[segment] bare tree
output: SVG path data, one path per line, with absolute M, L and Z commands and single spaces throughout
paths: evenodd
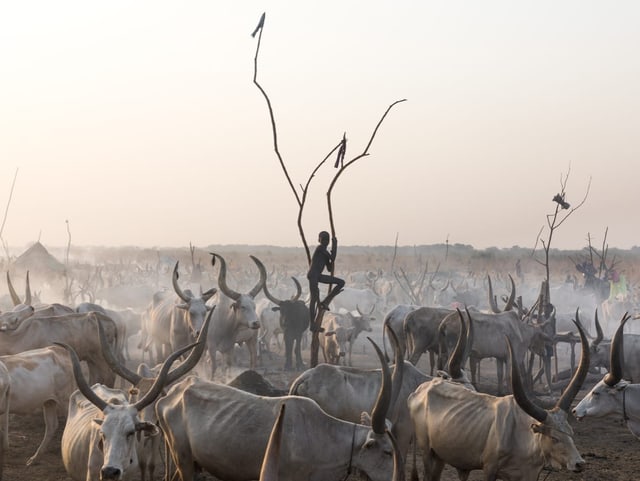
M 550 251 L 553 237 L 557 229 L 577 210 L 585 203 L 590 190 L 591 178 L 589 179 L 585 193 L 581 201 L 572 207 L 566 197 L 566 188 L 570 173 L 570 166 L 565 175 L 560 175 L 560 191 L 552 199 L 555 205 L 553 213 L 546 215 L 546 225 L 540 229 L 532 254 L 534 260 L 543 266 L 545 270 L 545 277 L 541 284 L 540 292 L 536 305 L 539 321 L 551 319 L 550 326 L 552 330 L 551 336 L 556 337 L 555 319 L 551 317 L 554 308 L 550 298 Z M 542 359 L 544 366 L 533 379 L 537 379 L 546 370 L 548 383 L 550 379 L 550 365 L 551 349 L 544 348 L 545 357 Z M 542 246 L 544 258 L 540 259 L 535 257 L 538 241 Z M 556 354 L 555 370 L 557 375 L 558 370 Z M 546 237 L 542 237 L 546 226 Z
M 546 227 L 547 229 L 546 238 L 542 237 L 545 228 L 544 224 L 540 229 L 532 254 L 534 260 L 543 266 L 545 270 L 545 276 L 541 291 L 541 302 L 538 303 L 538 308 L 541 313 L 547 313 L 541 317 L 547 317 L 551 306 L 551 302 L 549 290 L 550 270 L 549 256 L 552 242 L 555 231 L 577 210 L 584 204 L 589 194 L 591 182 L 590 177 L 584 196 L 580 202 L 572 207 L 566 200 L 566 188 L 570 173 L 570 166 L 565 175 L 561 174 L 560 181 L 560 192 L 554 196 L 552 200 L 555 204 L 554 212 L 546 215 Z M 538 246 L 538 242 L 541 243 L 544 255 L 543 259 L 535 258 L 535 252 Z
M 7 204 L 5 209 L 3 218 L 2 223 L 0 226 L 0 242 L 1 242 L 6 255 L 7 265 L 8 265 L 10 259 L 10 255 L 7 242 L 4 240 L 3 235 L 4 229 L 6 222 L 11 202 L 18 173 L 18 169 L 16 169 L 12 183 Z
M 304 186 L 300 185 L 300 192 L 296 189 L 288 171 L 278 146 L 278 135 L 277 126 L 273 109 L 269 96 L 257 80 L 258 72 L 258 58 L 266 16 L 264 12 L 252 34 L 255 38 L 258 33 L 258 39 L 254 61 L 254 71 L 253 82 L 262 94 L 267 104 L 272 130 L 273 144 L 275 153 L 298 206 L 297 224 L 299 233 L 306 253 L 308 265 L 311 263 L 311 255 L 302 224 L 302 217 L 311 181 L 322 165 L 337 151 L 337 157 L 334 166 L 337 170 L 329 186 L 327 193 L 327 203 L 332 237 L 336 237 L 336 232 L 331 197 L 332 191 L 340 177 L 348 167 L 352 165 L 358 160 L 369 155 L 369 150 L 382 123 L 392 108 L 397 104 L 406 100 L 404 99 L 393 102 L 386 110 L 374 129 L 370 138 L 363 151 L 350 160 L 345 162 L 347 141 L 346 132 L 342 138 L 316 166 L 312 171 Z M 314 330 L 312 338 L 311 349 L 311 367 L 317 365 L 318 345 L 318 330 Z M 315 323 L 319 327 L 322 321 L 324 310 L 320 308 Z

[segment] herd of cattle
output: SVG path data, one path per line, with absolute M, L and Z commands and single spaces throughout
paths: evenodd
M 193 290 L 182 285 L 178 261 L 171 272 L 172 289 L 157 291 L 142 312 L 86 302 L 73 306 L 33 303 L 28 282 L 23 301 L 6 275 L 13 308 L 0 312 L 0 447 L 2 459 L 8 453 L 9 414 L 29 414 L 43 410 L 46 434 L 27 464 L 37 463 L 58 430 L 59 414 L 67 414 L 61 441 L 61 458 L 68 475 L 75 481 L 118 481 L 138 473 L 142 481 L 153 480 L 163 471 L 168 479 L 190 481 L 202 470 L 224 481 L 344 480 L 354 471 L 373 481 L 404 480 L 406 469 L 419 476 L 411 446 L 422 453 L 424 480 L 440 480 L 445 464 L 454 467 L 463 481 L 472 470 L 483 470 L 486 480 L 536 480 L 544 468 L 580 471 L 585 463 L 574 442 L 569 419 L 616 415 L 622 417 L 633 434 L 640 437 L 640 384 L 640 335 L 622 332 L 631 316 L 625 315 L 608 341 L 596 314 L 593 324 L 597 335 L 591 339 L 576 309 L 569 338 L 580 344 L 580 361 L 560 393 L 552 383 L 550 351 L 561 337 L 556 323 L 538 319 L 516 302 L 514 281 L 501 309 L 490 287 L 488 309 L 402 303 L 385 308 L 382 322 L 372 322 L 383 308 L 369 289 L 345 290 L 325 315 L 319 340 L 324 362 L 307 369 L 303 353 L 308 336 L 309 312 L 295 275 L 285 300 L 276 297 L 263 262 L 250 255 L 259 273 L 248 288 L 237 292 L 227 283 L 227 262 L 220 254 L 212 254 L 213 264 L 218 265 L 217 288 Z M 279 343 L 284 340 L 282 369 L 298 375 L 284 392 L 272 386 L 255 371 Z M 480 362 L 488 357 L 497 360 L 497 395 L 477 391 Z M 377 370 L 353 366 L 353 348 L 358 338 L 363 350 L 371 344 L 381 365 Z M 237 363 L 242 349 L 249 355 L 239 363 L 262 382 L 243 383 L 242 375 L 227 384 L 220 380 Z M 572 405 L 589 371 L 607 369 L 605 377 L 572 409 Z M 557 398 L 554 407 L 545 410 L 530 395 L 543 373 L 546 393 Z M 422 354 L 429 353 L 430 373 L 423 372 L 416 366 Z M 533 375 L 534 358 L 540 358 L 540 376 Z M 130 354 L 134 343 L 142 357 Z

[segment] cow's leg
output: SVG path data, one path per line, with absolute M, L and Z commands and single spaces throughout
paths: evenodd
M 285 352 L 285 361 L 284 370 L 292 370 L 293 340 L 289 334 L 285 332 L 284 336 Z
M 251 338 L 245 342 L 249 352 L 250 364 L 250 368 L 254 370 L 257 366 L 257 336 L 251 336 Z
M 43 439 L 35 453 L 28 460 L 26 464 L 31 465 L 38 460 L 38 459 L 47 447 L 50 442 L 53 438 L 58 425 L 57 408 L 57 404 L 54 400 L 49 400 L 44 403 L 43 409 L 43 413 L 45 424 L 45 431 Z
M 298 370 L 302 370 L 306 369 L 306 367 L 302 359 L 301 352 L 301 340 L 299 336 L 297 339 L 294 339 L 295 345 L 296 367 Z
M 470 356 L 469 363 L 470 361 L 470 367 L 472 380 L 472 384 L 477 388 L 477 384 L 478 378 L 477 374 L 478 370 L 478 366 L 479 362 L 477 358 Z
M 435 359 L 435 353 L 431 350 L 429 350 L 430 370 L 430 375 L 433 376 L 436 362 Z
M 497 380 L 498 386 L 497 393 L 498 391 L 498 396 L 502 396 L 504 393 L 503 389 L 504 373 L 504 365 L 502 360 L 496 358 Z

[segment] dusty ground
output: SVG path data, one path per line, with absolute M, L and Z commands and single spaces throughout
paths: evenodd
M 570 480 L 579 481 L 629 481 L 639 479 L 640 467 L 640 441 L 634 438 L 618 419 L 604 419 L 574 423 L 576 444 L 587 462 L 584 472 L 576 474 L 564 472 L 543 472 L 539 478 L 550 481 Z M 62 466 L 60 454 L 60 440 L 64 418 L 54 441 L 48 449 L 44 458 L 40 463 L 29 467 L 25 466 L 26 459 L 32 455 L 41 440 L 44 431 L 41 414 L 36 414 L 29 416 L 12 416 L 10 423 L 10 448 L 5 461 L 4 481 L 72 481 Z M 279 368 L 282 364 L 282 358 L 277 355 L 271 360 L 266 360 L 267 367 L 262 367 L 261 372 L 278 387 L 284 387 L 295 377 L 296 373 L 284 373 Z M 374 366 L 375 360 L 372 356 L 372 350 L 368 348 L 368 355 L 361 351 L 365 348 L 360 345 L 360 351 L 354 358 L 354 365 Z M 485 377 L 482 381 L 481 390 L 491 391 L 495 386 L 491 377 L 493 367 L 488 363 L 482 367 Z M 448 467 L 443 476 L 443 481 L 458 480 L 455 472 Z M 480 470 L 472 473 L 470 480 L 483 480 Z M 419 366 L 426 369 L 425 359 L 421 359 Z M 578 396 L 579 400 L 586 391 L 584 390 Z M 212 481 L 212 477 L 207 476 L 203 478 Z M 140 479 L 137 473 L 132 479 Z

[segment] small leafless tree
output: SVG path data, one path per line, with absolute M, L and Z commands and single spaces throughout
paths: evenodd
M 591 178 L 589 179 L 585 193 L 581 201 L 572 207 L 566 200 L 566 188 L 570 173 L 570 166 L 567 173 L 560 176 L 560 192 L 551 199 L 555 203 L 554 211 L 550 214 L 546 214 L 546 226 L 543 225 L 540 230 L 532 253 L 534 260 L 543 266 L 545 270 L 545 277 L 542 284 L 538 308 L 541 314 L 540 318 L 545 318 L 550 314 L 551 304 L 549 285 L 550 279 L 550 251 L 553 237 L 557 229 L 577 210 L 585 203 L 590 190 Z M 536 251 L 539 242 L 541 244 L 544 256 L 542 259 L 536 257 Z M 546 236 L 544 236 L 545 226 L 547 230 Z
M 12 199 L 13 194 L 16 181 L 18 173 L 18 169 L 16 169 L 12 183 L 6 207 L 4 213 L 2 223 L 0 226 L 0 241 L 4 249 L 7 263 L 7 267 L 10 260 L 10 255 L 8 245 L 3 237 L 4 229 Z
M 374 129 L 370 138 L 363 151 L 351 159 L 346 161 L 347 138 L 345 133 L 342 138 L 316 166 L 312 171 L 304 186 L 300 185 L 300 193 L 296 188 L 290 176 L 278 146 L 278 135 L 277 126 L 273 109 L 269 96 L 257 80 L 258 74 L 258 58 L 265 21 L 266 14 L 263 13 L 258 24 L 252 34 L 255 38 L 258 33 L 258 38 L 254 60 L 254 71 L 253 82 L 264 97 L 269 113 L 272 130 L 273 146 L 283 172 L 295 198 L 298 208 L 297 222 L 298 230 L 306 253 L 308 265 L 311 263 L 311 255 L 302 224 L 302 217 L 311 182 L 315 175 L 331 156 L 337 152 L 337 156 L 334 166 L 337 170 L 330 184 L 326 194 L 331 232 L 332 237 L 336 237 L 336 233 L 331 196 L 334 187 L 340 177 L 348 167 L 352 165 L 358 160 L 369 155 L 369 151 L 375 137 L 382 123 L 391 109 L 397 104 L 406 100 L 404 99 L 393 102 L 386 110 Z M 311 367 L 317 365 L 319 343 L 318 338 L 318 330 L 314 330 L 312 338 L 311 349 Z M 316 325 L 320 326 L 324 313 L 323 309 L 318 309 L 318 316 L 315 321 Z

